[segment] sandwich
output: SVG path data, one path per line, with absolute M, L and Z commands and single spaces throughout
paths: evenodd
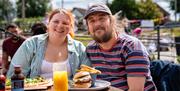
M 90 67 L 86 65 L 81 65 L 79 70 L 77 71 L 79 72 L 83 71 L 88 72 L 91 74 L 101 74 L 101 71 L 98 70 L 94 68 Z
M 90 88 L 92 84 L 92 79 L 89 72 L 81 71 L 77 73 L 76 73 L 74 77 L 73 78 L 73 83 L 74 81 L 73 86 L 75 88 Z
M 101 74 L 101 71 L 98 70 L 94 68 L 90 67 L 86 65 L 81 65 L 79 70 L 76 71 L 78 72 L 74 75 L 73 80 L 73 87 L 76 88 L 90 88 L 93 83 L 92 80 L 93 82 L 91 75 L 92 74 Z

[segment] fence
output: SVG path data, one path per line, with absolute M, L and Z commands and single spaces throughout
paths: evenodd
M 154 35 L 153 37 L 142 36 L 138 38 L 144 43 L 147 48 L 152 41 L 154 41 L 156 44 L 157 51 L 156 49 L 157 54 L 155 55 L 157 55 L 157 59 L 162 59 L 160 58 L 164 56 L 169 57 L 167 56 L 177 58 L 177 55 L 179 56 L 180 56 L 180 37 L 176 37 L 172 34 L 174 34 L 174 30 L 175 28 L 179 28 L 180 30 L 180 25 L 169 25 L 171 26 L 165 25 L 167 26 L 156 26 L 152 28 L 157 31 Z M 170 41 L 166 43 L 163 43 L 160 41 L 164 39 L 164 35 L 162 38 L 161 30 L 166 30 L 170 30 L 168 35 L 169 37 L 172 41 Z M 160 54 L 162 53 L 162 46 L 164 46 L 168 48 L 171 48 L 171 51 L 173 48 L 174 52 L 173 50 L 171 54 L 176 54 L 176 55 L 164 55 Z M 168 31 L 165 33 L 167 34 Z M 144 28 L 143 26 L 142 29 Z M 177 52 L 177 54 L 175 53 Z M 165 54 L 164 52 L 163 54 Z

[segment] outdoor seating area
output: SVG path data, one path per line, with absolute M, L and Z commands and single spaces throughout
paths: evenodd
M 180 19 L 179 15 L 180 11 L 180 0 L 35 0 L 0 0 L 0 91 L 180 91 Z

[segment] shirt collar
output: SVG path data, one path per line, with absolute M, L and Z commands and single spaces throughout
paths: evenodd
M 68 45 L 68 51 L 71 52 L 76 52 L 74 41 L 74 40 L 68 33 L 67 37 Z M 47 40 L 49 35 L 47 34 L 49 33 L 46 33 L 42 35 L 43 36 L 39 38 L 40 42 L 40 44 L 44 44 L 43 45 L 47 44 Z

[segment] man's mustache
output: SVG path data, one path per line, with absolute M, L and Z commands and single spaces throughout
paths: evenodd
M 93 31 L 94 32 L 97 30 L 105 30 L 105 27 L 101 26 L 98 26 L 94 28 Z

